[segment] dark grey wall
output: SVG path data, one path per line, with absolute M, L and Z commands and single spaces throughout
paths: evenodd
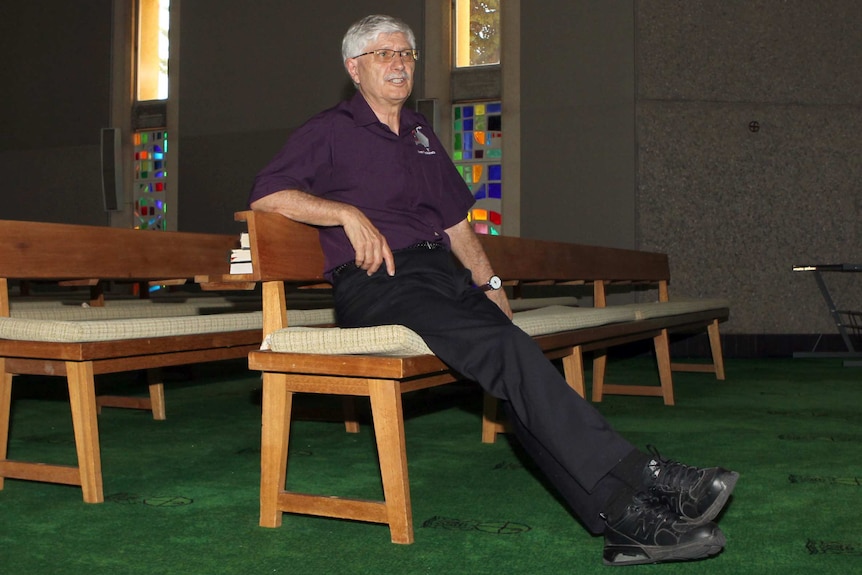
M 246 196 L 256 173 L 275 155 L 289 133 L 314 114 L 338 103 L 354 91 L 341 61 L 341 38 L 350 24 L 368 13 L 387 13 L 404 19 L 421 38 L 425 2 L 421 0 L 371 0 L 296 2 L 273 0 L 240 3 L 233 0 L 183 0 L 181 21 L 180 128 L 180 226 L 182 230 L 228 232 L 240 228 L 232 223 L 234 212 L 245 209 Z
M 790 272 L 797 263 L 862 262 L 862 73 L 862 3 L 851 0 L 722 0 L 637 0 L 638 166 L 637 206 L 640 247 L 670 253 L 674 292 L 686 295 L 720 295 L 732 300 L 732 319 L 725 330 L 746 333 L 830 333 L 836 331 L 811 274 Z M 860 274 L 831 274 L 827 276 L 841 309 L 862 309 Z M 759 131 L 749 129 L 756 121 Z
M 3 79 L 0 92 L 3 114 L 0 144 L 0 172 L 3 176 L 0 210 L 0 218 L 94 224 L 106 224 L 101 193 L 99 149 L 100 129 L 109 125 L 111 19 L 110 0 L 89 0 L 85 3 L 59 0 L 41 0 L 37 2 L 5 2 L 0 19 L 0 69 Z
M 582 0 L 574 2 L 522 2 L 521 43 L 521 129 L 522 133 L 521 236 L 528 237 L 630 248 L 635 246 L 635 133 L 634 12 L 631 0 Z

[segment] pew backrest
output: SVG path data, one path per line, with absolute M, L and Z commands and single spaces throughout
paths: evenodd
M 83 225 L 7 220 L 0 220 L 0 278 L 13 279 L 44 279 L 49 280 L 97 278 L 102 279 L 149 279 L 190 278 L 196 275 L 223 274 L 229 270 L 229 255 L 232 248 L 238 247 L 238 236 L 168 231 L 151 231 Z

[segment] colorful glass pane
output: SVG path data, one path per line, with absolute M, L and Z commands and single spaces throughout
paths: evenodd
M 475 164 L 472 166 L 473 182 L 478 183 L 482 181 L 483 174 L 484 170 L 484 166 L 481 164 Z
M 134 151 L 135 197 L 134 201 L 135 215 L 135 229 L 162 230 L 167 229 L 167 209 L 166 194 L 169 183 L 167 168 L 168 162 L 167 151 L 168 133 L 163 130 L 138 131 L 133 135 Z
M 468 216 L 477 233 L 500 235 L 503 221 L 502 198 L 502 104 L 498 101 L 484 103 L 456 104 L 453 107 L 453 159 L 458 169 L 474 196 L 476 203 Z

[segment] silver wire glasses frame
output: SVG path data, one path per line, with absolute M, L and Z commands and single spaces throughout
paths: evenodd
M 358 58 L 366 55 L 373 54 L 376 60 L 383 62 L 393 61 L 397 54 L 406 61 L 417 61 L 419 58 L 419 50 L 415 49 L 394 50 L 388 49 L 379 49 L 360 54 L 351 58 Z

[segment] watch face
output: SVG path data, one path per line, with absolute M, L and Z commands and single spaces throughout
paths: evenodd
M 494 275 L 489 279 L 488 284 L 491 289 L 496 290 L 500 289 L 502 286 L 502 279 L 498 276 Z

